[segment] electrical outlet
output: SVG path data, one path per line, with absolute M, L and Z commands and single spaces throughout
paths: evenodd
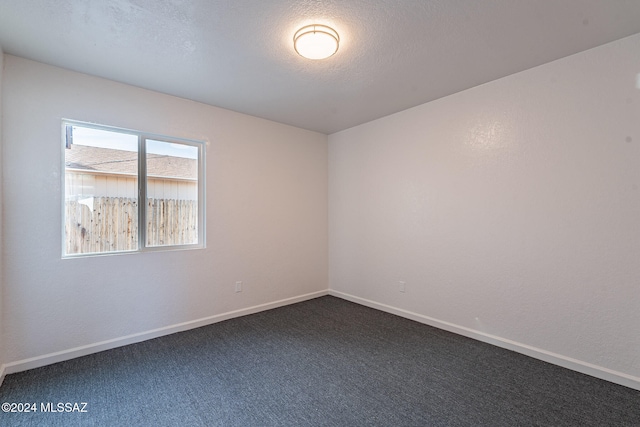
M 399 281 L 399 292 L 404 293 L 406 292 L 406 283 L 403 281 Z
M 236 281 L 235 284 L 235 293 L 242 292 L 242 286 L 243 282 L 241 281 Z

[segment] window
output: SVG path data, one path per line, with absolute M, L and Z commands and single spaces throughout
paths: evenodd
M 133 131 L 64 120 L 63 125 L 64 170 L 63 237 L 63 256 L 180 248 L 196 248 L 204 246 L 204 154 L 202 142 L 163 137 Z

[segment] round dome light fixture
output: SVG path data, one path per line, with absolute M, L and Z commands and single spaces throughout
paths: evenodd
M 294 48 L 298 54 L 306 58 L 314 60 L 324 59 L 333 55 L 337 52 L 339 45 L 339 35 L 335 30 L 327 26 L 319 24 L 312 24 L 301 28 L 294 34 Z

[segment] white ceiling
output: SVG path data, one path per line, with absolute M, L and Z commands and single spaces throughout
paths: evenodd
M 142 0 L 0 0 L 0 42 L 3 52 L 78 71 L 329 134 L 529 68 L 640 32 L 640 0 Z M 309 61 L 297 55 L 292 46 L 292 36 L 299 27 L 312 23 L 328 24 L 338 31 L 342 40 L 338 53 L 325 61 Z

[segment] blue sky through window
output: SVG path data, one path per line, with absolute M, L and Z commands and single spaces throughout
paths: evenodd
M 138 135 L 79 126 L 73 126 L 73 144 L 127 151 L 138 151 Z M 146 149 L 148 154 L 155 154 L 186 158 L 197 159 L 198 155 L 198 149 L 194 146 L 147 139 Z

